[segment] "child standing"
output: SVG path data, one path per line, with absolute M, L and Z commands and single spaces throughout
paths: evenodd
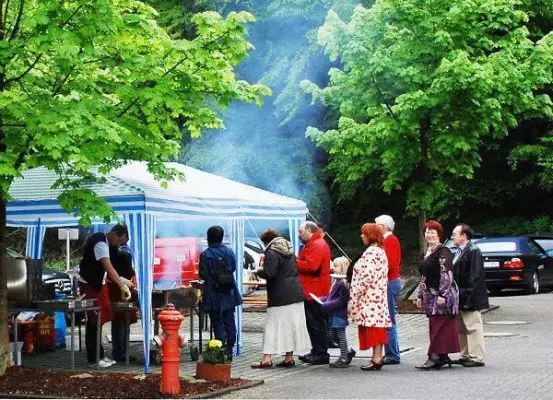
M 346 280 L 346 272 L 350 262 L 346 257 L 338 257 L 333 262 L 334 274 L 331 275 L 333 280 L 329 296 L 321 298 L 323 302 L 322 307 L 330 316 L 330 328 L 338 339 L 340 348 L 340 358 L 335 362 L 328 365 L 333 368 L 347 368 L 351 362 L 356 353 L 353 349 L 349 349 L 346 336 L 346 328 L 348 324 L 347 317 L 347 306 L 349 298 L 349 286 Z

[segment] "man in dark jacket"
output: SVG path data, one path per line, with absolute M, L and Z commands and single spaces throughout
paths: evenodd
M 221 274 L 220 268 L 226 268 L 229 274 L 234 274 L 236 270 L 236 262 L 234 252 L 223 244 L 224 231 L 222 227 L 218 226 L 211 226 L 207 231 L 207 239 L 209 247 L 200 254 L 200 278 L 204 280 L 203 301 L 204 310 L 209 313 L 210 318 L 214 333 L 215 338 L 223 342 L 228 359 L 232 361 L 233 349 L 236 339 L 235 308 L 242 304 L 242 298 L 234 280 L 231 288 L 227 291 L 222 292 L 218 287 L 218 278 Z
M 329 363 L 328 344 L 328 332 L 327 321 L 328 317 L 320 305 L 311 297 L 310 293 L 320 298 L 329 294 L 330 288 L 330 248 L 321 235 L 317 225 L 313 222 L 307 221 L 299 226 L 299 236 L 304 245 L 299 254 L 297 261 L 300 282 L 303 288 L 305 298 L 304 302 L 307 326 L 312 345 L 311 353 L 300 357 L 301 361 L 316 365 Z
M 454 229 L 452 235 L 453 242 L 458 248 L 453 260 L 453 266 L 454 278 L 459 288 L 459 305 L 460 313 L 458 319 L 459 340 L 461 348 L 461 359 L 457 362 L 466 367 L 479 367 L 484 366 L 484 340 L 481 310 L 489 307 L 483 262 L 481 252 L 471 241 L 473 234 L 471 227 L 466 224 L 460 223 Z

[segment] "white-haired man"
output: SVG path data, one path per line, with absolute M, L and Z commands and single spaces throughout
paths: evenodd
M 388 337 L 388 343 L 385 347 L 385 353 L 384 364 L 400 364 L 400 353 L 398 339 L 396 312 L 399 294 L 401 290 L 400 268 L 401 256 L 401 248 L 399 240 L 393 233 L 395 223 L 392 217 L 388 215 L 381 215 L 374 220 L 382 231 L 384 236 L 384 248 L 388 261 L 388 278 L 387 295 L 389 314 L 393 325 L 387 329 Z

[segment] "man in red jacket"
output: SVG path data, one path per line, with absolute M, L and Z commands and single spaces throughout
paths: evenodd
M 328 332 L 327 321 L 328 317 L 323 310 L 321 305 L 312 298 L 310 293 L 320 298 L 329 294 L 330 288 L 330 249 L 314 222 L 308 221 L 300 225 L 299 230 L 300 239 L 304 245 L 297 258 L 298 276 L 303 289 L 305 298 L 304 302 L 307 328 L 311 339 L 312 347 L 310 354 L 300 356 L 300 360 L 314 365 L 329 364 L 328 343 Z
M 374 219 L 382 230 L 384 237 L 384 248 L 388 261 L 388 278 L 387 295 L 389 314 L 393 325 L 387 329 L 388 337 L 388 343 L 385 347 L 385 353 L 384 364 L 400 364 L 400 353 L 398 341 L 396 314 L 396 309 L 401 288 L 400 270 L 401 254 L 401 249 L 399 240 L 392 232 L 395 225 L 393 218 L 388 215 L 382 215 Z

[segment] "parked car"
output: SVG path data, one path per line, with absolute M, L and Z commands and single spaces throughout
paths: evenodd
M 530 236 L 494 237 L 477 240 L 476 245 L 482 251 L 487 286 L 491 293 L 498 293 L 505 288 L 523 288 L 527 294 L 538 294 L 542 286 L 553 286 L 553 237 Z
M 71 294 L 71 280 L 69 275 L 65 272 L 59 271 L 42 266 L 42 282 L 49 284 L 54 284 L 54 288 L 56 293 L 63 293 L 67 295 Z M 16 251 L 10 248 L 6 248 L 6 254 L 7 260 L 9 264 L 5 266 L 7 269 L 14 268 L 13 264 L 16 259 L 25 259 L 25 256 L 21 255 Z
M 453 240 L 449 238 L 445 240 L 444 245 L 449 248 L 453 255 L 455 255 L 455 254 L 458 249 L 458 247 L 454 245 Z M 474 243 L 478 242 L 481 239 L 485 238 L 486 236 L 482 234 L 476 233 L 474 233 L 472 239 L 471 237 L 471 242 Z

